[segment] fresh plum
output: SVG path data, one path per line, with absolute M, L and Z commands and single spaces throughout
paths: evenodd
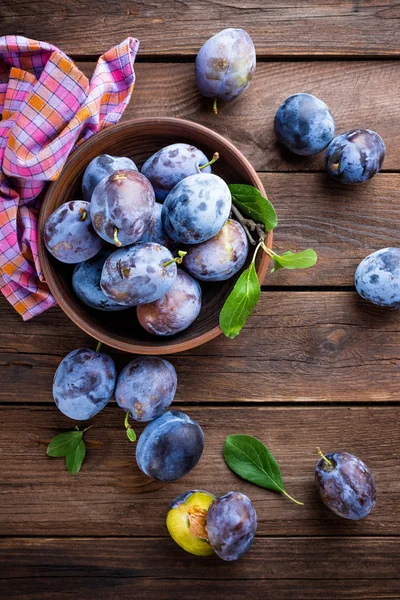
M 201 490 L 194 490 L 184 493 L 178 497 L 171 503 L 166 522 L 168 530 L 174 541 L 186 551 L 197 556 L 204 556 L 213 555 L 214 552 L 208 540 L 207 527 L 207 515 L 210 504 L 215 497 L 208 492 Z
M 384 248 L 371 254 L 361 261 L 355 273 L 355 286 L 360 296 L 370 302 L 379 306 L 400 309 L 400 248 Z
M 155 202 L 149 227 L 147 231 L 141 239 L 141 242 L 152 242 L 157 243 L 171 250 L 175 248 L 176 244 L 166 233 L 162 224 L 161 214 L 162 210 L 162 206 L 159 202 Z
M 83 175 L 82 188 L 83 196 L 86 201 L 90 201 L 94 190 L 98 183 L 103 179 L 118 170 L 131 169 L 135 171 L 138 170 L 134 162 L 130 159 L 126 157 L 112 156 L 105 154 L 96 157 L 89 163 Z
M 366 182 L 378 173 L 382 165 L 385 155 L 385 145 L 381 137 L 376 132 L 365 129 L 354 129 L 336 136 L 330 143 L 326 151 L 325 164 L 328 173 L 337 181 L 344 184 L 354 184 Z

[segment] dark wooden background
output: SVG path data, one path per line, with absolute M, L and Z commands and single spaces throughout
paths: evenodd
M 165 486 L 147 479 L 135 468 L 134 453 L 123 432 L 123 412 L 114 404 L 102 412 L 87 435 L 88 453 L 82 470 L 75 478 L 67 474 L 61 460 L 47 458 L 44 451 L 51 437 L 71 424 L 52 404 L 51 385 L 55 369 L 66 352 L 93 343 L 56 308 L 24 325 L 4 299 L 0 299 L 0 592 L 1 600 L 95 600 L 168 599 L 338 600 L 400 598 L 400 466 L 399 461 L 400 315 L 365 304 L 354 292 L 353 275 L 358 262 L 372 250 L 399 243 L 400 178 L 400 4 L 393 1 L 297 0 L 81 0 L 0 0 L 0 35 L 15 33 L 57 44 L 90 76 L 98 55 L 130 34 L 141 40 L 135 93 L 123 119 L 159 115 L 184 117 L 205 124 L 231 139 L 257 168 L 280 217 L 274 240 L 278 249 L 316 248 L 319 264 L 312 270 L 267 275 L 258 308 L 236 341 L 220 338 L 200 348 L 170 358 L 180 377 L 175 407 L 186 411 L 201 423 L 206 435 L 205 451 L 199 465 L 181 481 Z M 277 146 L 272 129 L 274 112 L 286 96 L 301 90 L 326 100 L 335 117 L 338 131 L 360 126 L 378 130 L 388 147 L 383 171 L 369 184 L 351 189 L 334 184 L 322 170 L 322 155 L 311 159 L 293 157 Z M 218 494 L 238 488 L 253 498 L 260 522 L 256 541 L 244 558 L 236 563 L 196 558 L 180 550 L 168 536 L 164 522 L 169 503 L 179 492 L 200 487 Z M 245 27 L 256 44 L 258 66 L 250 91 L 214 116 L 207 100 L 201 98 L 194 84 L 194 59 L 199 48 L 210 35 L 227 26 Z M 329 451 L 342 448 L 363 458 L 372 469 L 378 488 L 378 505 L 367 519 L 358 523 L 341 520 L 325 509 L 317 497 L 313 481 L 317 444 Z M 223 464 L 222 448 L 225 435 L 240 432 L 256 435 L 266 442 L 279 461 L 288 492 L 305 501 L 305 507 L 296 506 L 284 498 L 241 481 Z M 114 355 L 120 366 L 130 361 L 129 355 Z

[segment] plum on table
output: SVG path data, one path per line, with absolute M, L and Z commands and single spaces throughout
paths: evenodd
M 203 490 L 192 490 L 183 494 L 178 497 L 171 503 L 166 522 L 168 530 L 173 540 L 186 551 L 198 556 L 207 556 L 215 554 L 208 540 L 207 525 L 207 515 L 209 507 L 214 498 L 212 494 Z
M 195 467 L 199 460 L 203 451 L 204 443 L 204 437 L 203 432 L 199 424 L 184 413 L 177 411 L 168 411 L 148 424 L 140 436 L 136 449 L 136 459 L 139 469 L 150 477 L 161 481 L 170 482 L 180 479 Z
M 162 220 L 165 231 L 174 241 L 189 244 L 196 244 L 206 241 L 218 233 L 224 225 L 230 214 L 232 199 L 228 186 L 220 177 L 214 174 L 194 174 L 179 182 L 168 195 L 162 207 Z
M 296 154 L 308 156 L 317 154 L 326 148 L 333 138 L 335 131 L 335 124 L 334 119 L 327 105 L 320 99 L 310 94 L 302 93 L 298 93 L 288 97 L 280 106 L 276 113 L 274 121 L 274 127 L 276 135 L 279 141 L 292 152 Z
M 85 348 L 80 348 L 69 353 L 61 362 L 55 374 L 53 384 L 53 398 L 59 410 L 69 418 L 77 420 L 86 420 L 91 418 L 105 407 L 113 395 L 116 381 L 116 370 L 114 362 L 108 355 Z
M 200 244 L 191 245 L 186 246 L 187 255 L 185 256 L 184 267 L 191 275 L 197 279 L 204 281 L 221 281 L 229 279 L 239 271 L 243 266 L 246 260 L 248 252 L 248 242 L 246 234 L 241 224 L 237 221 L 229 218 L 220 231 L 212 238 Z
M 176 260 L 168 249 L 156 243 L 139 243 L 129 247 L 120 249 L 112 253 L 105 261 L 101 277 L 101 288 L 104 294 L 113 301 L 126 306 L 134 306 L 140 304 L 152 302 L 163 296 L 170 290 L 177 276 Z
M 171 363 L 158 357 L 141 357 L 133 360 L 122 370 L 118 378 L 115 393 L 116 400 L 119 406 L 130 412 L 132 418 L 138 421 L 150 421 L 160 416 L 171 404 L 175 396 L 177 385 L 177 377 L 175 369 Z
M 200 313 L 202 293 L 200 286 L 193 278 L 178 267 L 176 279 L 167 293 L 157 300 L 153 302 L 145 304 L 140 304 L 137 308 L 137 315 L 139 322 L 144 329 L 153 334 L 163 336 L 173 335 L 182 331 L 191 325 Z
M 123 169 L 115 172 L 100 181 L 94 190 L 90 204 L 90 211 L 94 229 L 104 240 L 119 247 L 129 245 L 140 240 L 150 226 L 155 200 L 154 191 L 149 181 L 138 171 Z
M 358 266 L 355 273 L 355 283 L 356 289 L 361 297 L 370 302 L 379 306 L 391 308 L 400 309 L 400 248 L 385 248 L 374 252 L 362 260 Z
M 175 186 L 179 182 L 190 175 L 198 173 L 211 173 L 211 169 L 210 162 L 205 154 L 195 146 L 183 143 L 175 143 L 161 149 L 149 158 L 144 164 L 140 172 L 150 181 L 153 186 L 157 200 L 164 201 L 168 194 Z
M 103 246 L 104 242 L 96 233 L 92 225 L 89 208 L 90 204 L 84 201 L 77 200 L 65 203 L 58 207 L 50 216 L 47 220 L 44 229 L 44 242 L 47 249 L 53 256 L 63 263 L 74 264 L 90 259 L 98 253 Z
M 336 514 L 344 518 L 352 520 L 358 520 L 367 516 L 376 504 L 376 486 L 370 471 L 363 461 L 353 455 L 346 452 L 335 452 L 324 455 L 317 449 L 321 457 L 316 467 L 315 476 L 316 485 L 323 503 Z
M 82 183 L 82 188 L 83 196 L 86 201 L 90 201 L 94 190 L 98 183 L 103 179 L 116 171 L 126 169 L 138 170 L 134 162 L 130 159 L 126 157 L 114 156 L 104 154 L 96 157 L 89 163 L 84 173 Z
M 200 50 L 196 58 L 195 72 L 197 85 L 201 94 L 207 97 L 214 98 L 214 112 L 217 113 L 217 100 L 228 102 L 240 96 L 248 89 L 256 67 L 256 55 L 253 41 L 247 32 L 242 29 L 227 28 L 219 32 L 207 40 Z
M 329 174 L 337 181 L 344 184 L 354 184 L 366 182 L 378 173 L 382 165 L 386 153 L 385 145 L 380 135 L 371 130 L 363 129 L 353 129 L 336 136 L 331 142 L 326 150 L 325 163 L 326 168 Z

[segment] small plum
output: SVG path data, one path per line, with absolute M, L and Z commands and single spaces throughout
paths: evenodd
M 231 194 L 227 185 L 220 177 L 214 174 L 196 174 L 188 177 L 178 183 L 168 195 L 162 207 L 162 220 L 165 231 L 174 241 L 189 244 L 195 244 L 203 242 L 215 236 L 222 228 L 229 216 L 231 208 Z
M 240 223 L 232 219 L 228 220 L 217 235 L 201 244 L 191 245 L 184 248 L 188 251 L 184 261 L 184 268 L 194 277 L 203 281 L 223 281 L 229 279 L 239 271 L 243 266 L 246 260 L 248 252 L 248 242 L 246 234 Z
M 137 307 L 137 315 L 139 322 L 144 329 L 153 334 L 163 336 L 173 335 L 184 330 L 192 324 L 199 314 L 201 307 L 201 299 L 202 295 L 200 285 L 190 276 L 181 269 L 178 269 L 176 278 L 173 284 L 167 293 L 156 301 L 146 304 L 142 304 Z
M 317 154 L 323 150 L 331 141 L 335 132 L 335 123 L 329 108 L 323 101 L 312 95 L 304 93 L 298 93 L 288 97 L 279 107 L 275 116 L 274 123 L 274 127 L 276 135 L 280 142 L 295 154 L 308 156 Z
M 69 353 L 61 362 L 54 376 L 53 389 L 53 398 L 60 411 L 69 418 L 76 420 L 86 420 L 91 418 L 103 409 L 112 397 L 116 381 L 116 370 L 114 362 L 108 355 L 85 348 L 80 348 Z
M 140 421 L 150 421 L 160 416 L 171 404 L 175 396 L 177 385 L 177 377 L 175 369 L 171 363 L 158 357 L 142 357 L 131 361 L 121 372 L 118 378 L 115 394 L 118 405 L 130 413 L 133 419 Z
M 74 291 L 80 300 L 88 306 L 95 309 L 108 312 L 125 310 L 127 307 L 119 304 L 113 301 L 104 294 L 101 288 L 100 283 L 101 275 L 105 260 L 109 257 L 112 251 L 102 249 L 95 257 L 76 265 L 72 277 L 72 284 Z
M 400 248 L 384 248 L 369 255 L 360 262 L 355 273 L 355 283 L 356 289 L 360 296 L 366 300 L 376 305 L 391 308 L 400 309 Z
M 207 528 L 208 538 L 211 545 L 216 554 L 225 561 L 231 561 L 236 560 L 242 556 L 248 549 L 252 543 L 256 532 L 257 524 L 257 519 L 256 512 L 250 499 L 245 495 L 241 493 L 232 491 L 222 496 L 214 499 L 209 506 L 207 518 Z
M 178 411 L 168 411 L 148 424 L 140 436 L 136 448 L 136 459 L 139 469 L 151 478 L 162 481 L 169 482 L 178 480 L 194 468 L 200 459 L 204 446 L 204 435 L 200 426 L 186 414 Z
M 141 242 L 152 242 L 157 243 L 171 250 L 175 248 L 176 244 L 166 233 L 163 227 L 161 218 L 162 206 L 159 202 L 154 203 L 154 207 L 149 227 L 147 231 L 141 239 Z
M 77 200 L 64 203 L 54 211 L 47 220 L 44 229 L 44 242 L 47 249 L 51 254 L 61 262 L 71 264 L 75 264 L 89 259 L 96 255 L 103 246 L 104 242 L 96 233 L 92 225 L 89 208 L 90 204 L 84 201 Z
M 93 226 L 99 236 L 108 242 L 119 247 L 132 244 L 140 240 L 150 226 L 155 200 L 154 191 L 149 181 L 140 172 L 125 169 L 117 171 L 105 178 L 95 187 L 90 204 L 90 209 Z
M 355 456 L 346 452 L 335 452 L 324 455 L 318 450 L 321 458 L 317 464 L 315 474 L 316 485 L 323 503 L 336 514 L 346 519 L 357 520 L 364 518 L 371 512 L 376 502 L 376 486 L 371 473 L 365 463 Z
M 208 540 L 207 527 L 207 513 L 214 496 L 208 492 L 201 490 L 194 490 L 184 493 L 178 497 L 171 503 L 166 522 L 168 530 L 174 541 L 186 551 L 197 556 L 206 556 L 213 555 L 214 552 Z
M 195 69 L 197 85 L 202 96 L 214 98 L 214 112 L 217 113 L 217 100 L 228 102 L 240 96 L 248 89 L 256 67 L 256 55 L 253 41 L 247 32 L 242 29 L 227 28 L 219 32 L 207 40 L 200 50 L 196 58 L 196 65 Z
M 168 249 L 156 243 L 139 243 L 127 248 L 122 248 L 112 253 L 105 261 L 101 277 L 101 288 L 105 295 L 113 301 L 126 306 L 134 306 L 140 304 L 152 302 L 163 296 L 170 290 L 177 276 L 177 267 L 172 255 Z
M 183 179 L 195 173 L 211 173 L 211 167 L 207 166 L 209 161 L 206 155 L 200 150 L 194 146 L 182 143 L 175 143 L 159 150 L 146 161 L 141 169 L 141 173 L 150 181 L 153 186 L 157 200 L 164 201 L 170 191 Z
M 329 174 L 337 181 L 344 184 L 354 184 L 366 182 L 378 173 L 382 165 L 386 153 L 385 145 L 380 135 L 373 131 L 365 129 L 353 129 L 337 136 L 333 139 L 326 150 L 325 163 L 326 168 Z
M 126 169 L 138 170 L 134 162 L 130 159 L 126 157 L 112 156 L 105 154 L 96 157 L 89 163 L 83 175 L 82 188 L 83 196 L 86 201 L 90 202 L 94 189 L 101 180 L 110 175 L 116 171 Z

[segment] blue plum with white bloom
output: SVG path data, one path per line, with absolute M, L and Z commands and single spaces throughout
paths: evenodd
M 327 453 L 324 458 L 320 459 L 316 467 L 315 477 L 316 485 L 322 500 L 328 508 L 341 517 L 352 520 L 358 520 L 367 516 L 376 504 L 376 486 L 371 473 L 365 463 L 355 456 L 346 452 Z
M 245 494 L 231 491 L 223 496 L 214 499 L 209 506 L 207 517 L 207 527 L 208 539 L 215 553 L 224 560 L 229 561 L 237 560 L 248 550 L 253 541 L 256 532 L 257 524 L 257 518 L 255 509 L 251 501 Z
M 296 154 L 308 156 L 317 154 L 326 148 L 333 138 L 335 131 L 335 123 L 329 108 L 323 101 L 312 95 L 304 93 L 297 93 L 289 97 L 281 104 L 276 113 L 274 121 L 274 127 L 276 135 L 279 141 L 292 152 Z
M 108 355 L 85 348 L 80 348 L 69 353 L 61 362 L 54 376 L 53 389 L 53 398 L 59 410 L 69 418 L 77 420 L 86 420 L 91 418 L 104 408 L 112 397 L 116 382 L 116 370 L 114 362 Z
M 256 67 L 256 55 L 253 41 L 247 32 L 242 29 L 228 28 L 219 32 L 207 40 L 200 50 L 196 58 L 196 82 L 200 92 L 203 96 L 215 98 L 214 111 L 216 112 L 216 100 L 227 102 L 239 97 L 248 89 Z
M 150 421 L 161 415 L 171 404 L 175 396 L 177 385 L 177 377 L 175 369 L 171 363 L 158 357 L 142 357 L 133 360 L 122 370 L 118 378 L 115 394 L 118 405 L 130 413 L 133 419 L 140 421 Z
M 134 162 L 130 159 L 126 157 L 112 156 L 105 154 L 96 157 L 89 163 L 83 175 L 82 188 L 83 196 L 86 201 L 90 201 L 94 190 L 98 183 L 103 179 L 116 171 L 123 169 L 131 169 L 135 171 L 138 170 Z
M 112 253 L 105 261 L 101 277 L 101 289 L 106 296 L 115 302 L 127 306 L 132 306 L 152 302 L 163 296 L 170 290 L 177 276 L 177 267 L 170 250 L 156 243 L 139 243 L 128 247 L 120 249 Z
M 109 257 L 112 252 L 109 250 L 101 250 L 96 256 L 77 265 L 74 270 L 72 278 L 72 285 L 76 294 L 81 301 L 92 308 L 108 312 L 125 310 L 127 307 L 121 305 L 113 301 L 103 293 L 100 283 L 102 271 L 105 261 Z
M 355 286 L 360 296 L 370 302 L 379 306 L 400 309 L 400 248 L 384 248 L 371 254 L 361 261 L 355 273 Z
M 168 411 L 148 424 L 140 436 L 136 449 L 136 459 L 139 469 L 150 477 L 162 481 L 169 482 L 177 480 L 184 476 L 196 466 L 202 454 L 204 446 L 204 434 L 199 424 L 184 413 L 177 411 Z
M 382 165 L 385 155 L 386 150 L 385 145 L 381 136 L 372 130 L 362 129 L 354 129 L 336 136 L 330 143 L 326 151 L 325 164 L 328 173 L 337 181 L 344 184 L 354 184 L 366 182 L 376 175 L 379 171 Z
M 141 172 L 151 183 L 154 189 L 157 200 L 164 201 L 168 194 L 175 186 L 179 182 L 190 175 L 198 173 L 211 173 L 211 167 L 209 166 L 199 169 L 200 166 L 208 164 L 209 160 L 205 154 L 195 146 L 183 143 L 175 143 L 159 150 L 146 161 L 142 167 Z
M 141 242 L 152 242 L 157 243 L 171 250 L 175 248 L 176 244 L 167 234 L 164 229 L 161 216 L 162 210 L 162 206 L 160 203 L 156 202 L 154 206 L 150 223 L 149 227 L 147 231 L 141 239 Z
M 195 174 L 186 178 L 176 185 L 166 198 L 162 208 L 162 220 L 165 231 L 174 241 L 189 244 L 195 244 L 203 242 L 211 238 L 219 232 L 228 218 L 231 210 L 231 194 L 227 185 L 220 177 L 214 174 Z

